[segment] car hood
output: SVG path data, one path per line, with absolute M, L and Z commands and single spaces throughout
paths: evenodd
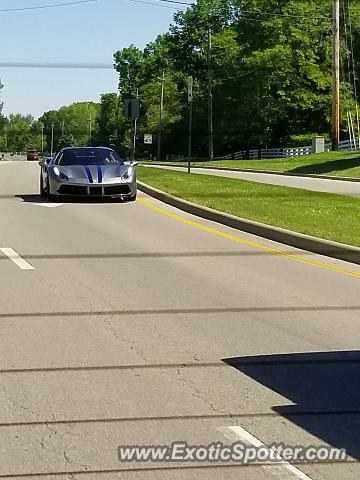
M 71 180 L 83 181 L 87 183 L 95 183 L 99 184 L 108 182 L 116 179 L 120 179 L 127 171 L 129 169 L 129 165 L 123 165 L 114 164 L 110 165 L 89 165 L 81 166 L 83 165 L 67 166 L 57 166 L 60 172 L 67 176 Z

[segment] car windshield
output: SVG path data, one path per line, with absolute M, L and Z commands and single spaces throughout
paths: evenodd
M 56 163 L 60 165 L 66 166 L 77 165 L 98 165 L 119 164 L 123 165 L 123 161 L 119 155 L 115 151 L 104 149 L 82 149 L 74 149 L 64 150 L 60 155 Z

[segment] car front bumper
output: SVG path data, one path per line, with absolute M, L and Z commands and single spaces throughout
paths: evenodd
M 51 192 L 53 195 L 66 196 L 92 197 L 99 198 L 110 198 L 115 197 L 122 198 L 135 197 L 137 191 L 136 178 L 129 182 L 121 181 L 123 182 L 115 183 L 93 184 L 78 183 L 66 181 L 59 181 L 54 179 L 50 179 L 50 184 Z

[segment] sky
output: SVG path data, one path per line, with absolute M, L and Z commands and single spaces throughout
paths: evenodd
M 176 9 L 157 0 L 146 0 L 159 6 L 137 3 L 130 0 L 97 0 L 93 2 L 77 5 L 30 11 L 2 12 L 5 8 L 19 8 L 64 3 L 72 0 L 0 0 L 0 22 L 1 26 L 0 49 L 0 79 L 4 86 L 0 93 L 0 99 L 4 104 L 3 114 L 16 113 L 31 114 L 37 118 L 44 112 L 79 101 L 99 101 L 101 93 L 117 91 L 117 74 L 112 68 L 84 70 L 77 69 L 29 68 L 11 68 L 2 66 L 7 63 L 92 63 L 113 65 L 113 52 L 133 44 L 141 49 L 159 34 L 166 32 Z

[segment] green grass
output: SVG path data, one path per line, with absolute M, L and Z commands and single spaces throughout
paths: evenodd
M 204 166 L 214 166 L 231 168 L 250 169 L 255 169 L 300 174 L 318 174 L 338 176 L 360 177 L 360 151 L 358 152 L 333 152 L 296 157 L 276 159 L 250 160 L 221 160 L 210 162 L 193 162 L 193 165 Z M 176 165 L 186 165 L 186 162 L 176 162 Z
M 139 180 L 176 196 L 201 205 L 229 213 L 233 215 L 313 236 L 360 247 L 360 199 L 356 198 L 277 186 L 208 175 L 204 176 L 166 170 L 147 168 L 139 166 L 138 171 Z

